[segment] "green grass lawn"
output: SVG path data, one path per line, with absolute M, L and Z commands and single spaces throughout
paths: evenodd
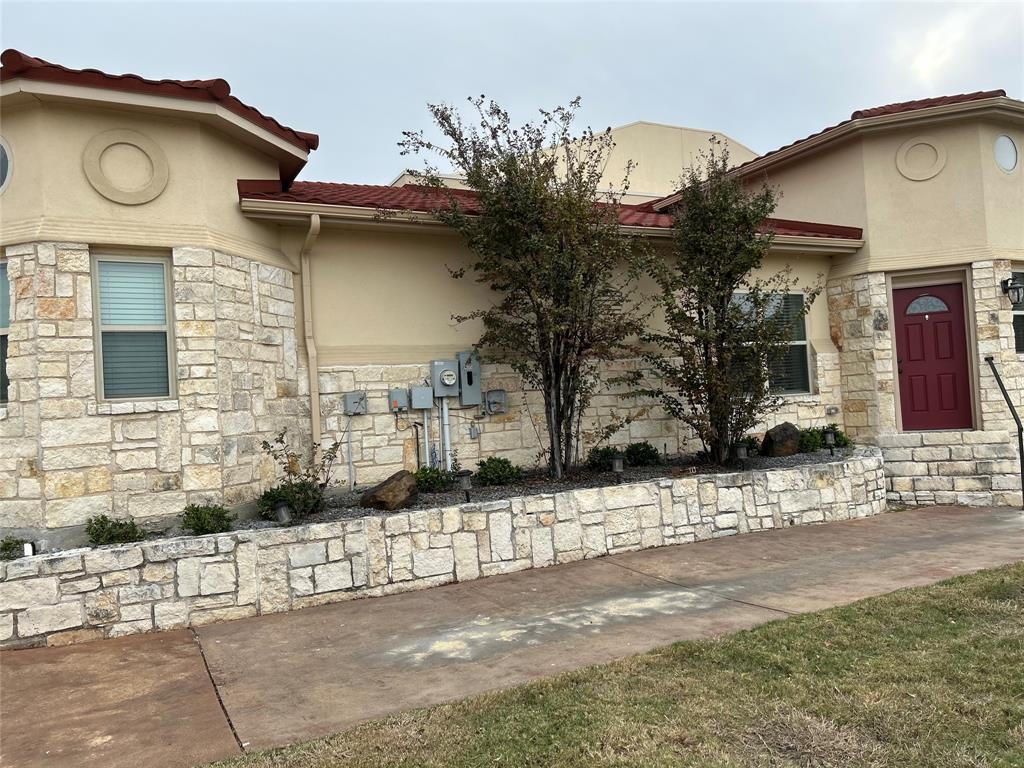
M 387 718 L 332 737 L 218 763 L 233 768 L 308 768 L 380 766 L 437 767 L 635 766 L 639 767 L 814 766 L 848 768 L 867 766 L 1003 767 L 1024 765 L 1024 563 L 777 622 L 719 639 L 681 643 L 642 655 L 501 692 Z

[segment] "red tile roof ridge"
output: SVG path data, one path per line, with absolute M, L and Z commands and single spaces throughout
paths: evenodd
M 6 81 L 21 77 L 73 85 L 89 86 L 172 97 L 218 102 L 237 115 L 262 128 L 306 152 L 317 149 L 320 140 L 316 134 L 299 131 L 284 125 L 274 118 L 232 96 L 229 83 L 221 78 L 201 80 L 149 79 L 132 73 L 112 74 L 91 68 L 77 70 L 25 54 L 15 49 L 6 49 L 0 56 L 0 81 Z

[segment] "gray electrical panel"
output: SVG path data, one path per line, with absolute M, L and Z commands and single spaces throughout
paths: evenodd
M 507 412 L 508 406 L 506 390 L 502 389 L 493 389 L 486 392 L 485 409 L 488 415 L 492 415 L 503 414 Z
M 460 380 L 460 404 L 464 406 L 478 405 L 482 404 L 482 396 L 480 366 L 479 355 L 474 351 L 457 352 L 457 358 Z
M 411 407 L 415 410 L 430 410 L 433 406 L 433 389 L 428 386 L 415 386 L 411 388 Z
M 365 391 L 357 391 L 351 392 L 343 393 L 343 413 L 346 415 L 363 415 L 367 413 L 367 400 Z
M 459 394 L 460 377 L 458 364 L 456 360 L 435 360 L 430 362 L 430 378 L 435 397 L 453 397 Z
M 390 411 L 395 413 L 406 412 L 409 410 L 409 390 L 404 388 L 393 388 L 389 390 L 388 399 Z

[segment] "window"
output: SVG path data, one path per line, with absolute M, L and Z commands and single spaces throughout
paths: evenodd
M 927 294 L 915 298 L 908 306 L 905 313 L 906 315 L 925 314 L 950 311 L 945 302 L 936 297 Z
M 805 318 L 803 311 L 804 294 L 785 294 L 778 297 L 779 301 L 773 313 L 781 312 L 782 318 L 790 320 L 792 329 L 789 345 L 782 357 L 773 364 L 769 371 L 769 383 L 772 391 L 781 394 L 805 394 L 810 392 L 809 361 L 809 349 L 807 341 Z M 734 301 L 744 304 L 745 294 L 734 294 Z
M 0 136 L 0 194 L 4 191 L 8 185 L 13 171 L 13 163 L 10 148 L 6 141 Z
M 96 262 L 96 284 L 100 390 L 104 399 L 127 399 L 166 398 L 171 396 L 171 342 L 168 318 L 169 265 L 166 259 L 100 257 Z
M 7 403 L 9 393 L 9 381 L 7 371 L 8 343 L 10 321 L 11 297 L 10 285 L 7 270 L 7 264 L 0 261 L 0 403 Z
M 1012 304 L 1013 315 L 1012 318 L 1016 352 L 1024 355 L 1024 303 Z M 1024 283 L 1024 272 L 1020 272 L 1014 271 L 1011 276 L 1016 280 Z
M 1009 136 L 1004 134 L 997 137 L 994 147 L 994 153 L 996 162 L 1000 169 L 1008 173 L 1012 172 L 1017 166 L 1018 158 L 1018 153 L 1016 145 Z
M 772 390 L 780 394 L 810 393 L 809 362 L 809 350 L 807 341 L 805 317 L 803 312 L 804 296 L 800 294 L 786 294 L 781 297 L 781 312 L 784 319 L 790 320 L 792 331 L 789 345 L 783 357 L 771 366 L 769 373 L 769 380 Z

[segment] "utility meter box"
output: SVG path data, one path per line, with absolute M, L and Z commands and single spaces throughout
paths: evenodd
M 493 389 L 486 392 L 485 409 L 488 415 L 492 415 L 505 414 L 508 409 L 508 400 L 506 390 L 502 389 Z
M 433 388 L 426 386 L 415 386 L 410 389 L 411 395 L 411 407 L 415 410 L 429 410 L 433 408 Z
M 352 392 L 343 393 L 343 413 L 346 415 L 363 415 L 367 413 L 367 400 L 365 391 L 356 391 Z
M 393 388 L 389 390 L 388 399 L 390 411 L 394 413 L 400 413 L 409 411 L 409 390 L 404 388 Z
M 460 379 L 460 404 L 464 406 L 480 405 L 482 401 L 482 394 L 479 355 L 473 350 L 456 353 Z
M 458 361 L 454 360 L 435 360 L 430 362 L 430 378 L 435 397 L 453 397 L 458 395 L 460 382 Z

